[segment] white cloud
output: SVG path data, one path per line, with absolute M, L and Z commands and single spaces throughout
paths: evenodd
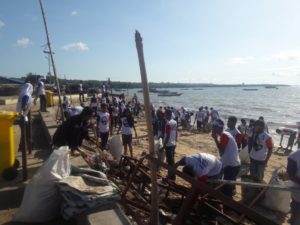
M 272 56 L 265 58 L 268 60 L 300 60 L 300 50 L 285 50 L 287 51 L 282 51 L 278 53 L 274 54 Z
M 75 16 L 79 13 L 75 10 L 71 12 L 71 16 Z
M 5 25 L 5 24 L 1 19 L 0 21 L 0 28 L 4 27 Z
M 255 58 L 252 56 L 249 56 L 245 57 L 235 57 L 227 59 L 224 64 L 227 65 L 237 65 L 246 64 L 253 60 Z
M 74 49 L 84 51 L 90 50 L 89 49 L 86 43 L 80 42 L 76 42 L 78 43 L 71 43 L 67 44 L 62 47 L 63 50 L 69 50 Z
M 22 38 L 16 41 L 17 46 L 18 46 L 25 48 L 29 46 L 27 45 L 30 45 L 32 43 L 29 38 Z

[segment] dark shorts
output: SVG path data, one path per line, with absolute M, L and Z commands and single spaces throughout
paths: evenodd
M 197 128 L 202 128 L 203 124 L 203 122 L 201 121 L 197 121 Z
M 132 141 L 132 134 L 128 135 L 122 134 L 122 139 L 123 145 L 131 145 Z

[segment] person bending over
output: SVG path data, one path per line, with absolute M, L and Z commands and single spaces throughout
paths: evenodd
M 184 166 L 182 171 L 186 174 L 192 177 L 197 179 L 202 182 L 206 182 L 207 179 L 221 179 L 222 177 L 222 162 L 215 157 L 214 155 L 206 153 L 198 153 L 200 154 L 195 154 L 190 156 L 186 156 L 182 158 L 176 163 L 175 164 L 175 169 L 179 166 Z

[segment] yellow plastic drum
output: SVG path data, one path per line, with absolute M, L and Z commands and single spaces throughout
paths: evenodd
M 14 130 L 13 123 L 16 118 L 19 114 L 16 112 L 0 111 L 0 175 L 1 173 L 0 179 L 4 178 L 3 177 L 3 171 L 8 168 L 12 168 L 14 166 L 15 160 L 15 156 L 14 135 Z
M 47 107 L 51 107 L 54 106 L 53 93 L 54 92 L 46 90 L 47 105 Z

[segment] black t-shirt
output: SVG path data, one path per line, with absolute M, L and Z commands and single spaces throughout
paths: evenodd
M 88 132 L 88 124 L 83 122 L 82 121 L 81 115 L 75 115 L 63 123 L 63 124 L 58 127 L 54 134 L 53 139 L 53 144 L 58 147 L 65 145 L 68 145 L 70 149 L 76 148 L 81 145 L 83 139 L 89 139 Z

